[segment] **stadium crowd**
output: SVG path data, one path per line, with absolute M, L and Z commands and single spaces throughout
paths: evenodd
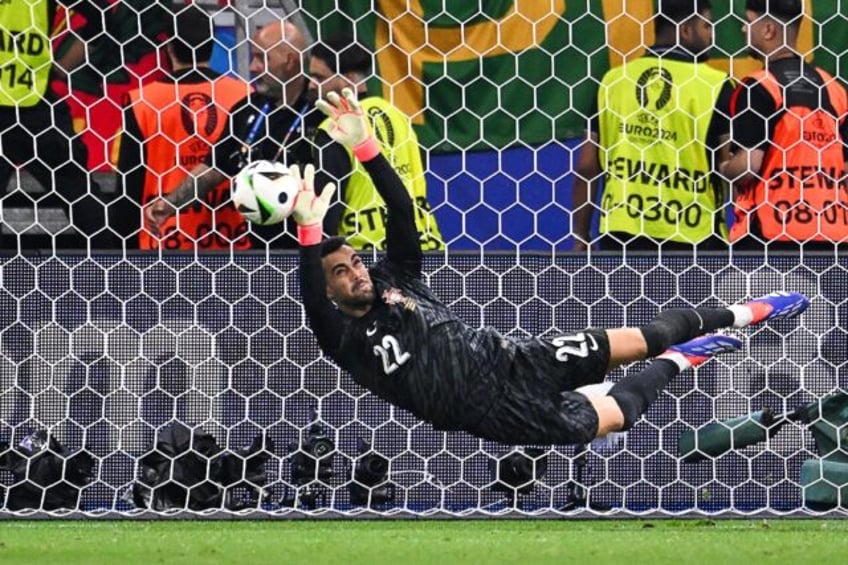
M 187 3 L 156 2 L 158 10 L 137 25 L 164 31 L 160 66 L 126 93 L 114 158 L 115 191 L 104 190 L 87 169 L 87 151 L 73 125 L 66 102 L 51 82 L 67 83 L 106 49 L 102 37 L 123 37 L 115 11 L 129 8 L 106 0 L 39 0 L 27 11 L 15 10 L 12 2 L 0 5 L 0 27 L 8 37 L 30 29 L 1 54 L 12 78 L 0 83 L 0 117 L 3 121 L 0 185 L 10 188 L 2 202 L 5 213 L 0 238 L 3 250 L 80 247 L 92 250 L 227 250 L 296 248 L 294 225 L 263 227 L 246 224 L 229 201 L 230 180 L 248 161 L 261 158 L 318 166 L 319 183 L 330 178 L 341 188 L 323 227 L 327 235 L 344 235 L 358 249 L 383 248 L 385 207 L 369 179 L 348 152 L 328 138 L 314 103 L 316 95 L 352 87 L 364 102 L 386 155 L 393 161 L 414 200 L 422 250 L 439 250 L 445 247 L 427 192 L 422 151 L 409 117 L 381 97 L 368 95 L 373 55 L 352 37 L 342 35 L 314 40 L 299 18 L 279 19 L 250 28 L 251 78 L 248 82 L 212 71 L 209 61 L 216 35 L 209 10 Z M 802 0 L 747 0 L 741 24 L 751 53 L 764 67 L 736 84 L 727 74 L 706 64 L 714 44 L 711 0 L 659 0 L 654 18 L 655 42 L 640 56 L 612 69 L 600 80 L 586 135 L 574 167 L 573 203 L 559 203 L 573 212 L 563 231 L 575 235 L 575 250 L 675 250 L 778 247 L 831 249 L 848 239 L 848 194 L 846 171 L 848 129 L 846 91 L 831 74 L 807 62 L 796 46 L 804 13 Z M 50 205 L 66 213 L 71 224 L 45 238 L 38 222 Z M 29 169 L 47 194 L 36 198 L 20 189 L 19 168 Z M 33 221 L 20 231 L 8 222 L 15 207 L 31 208 Z M 70 40 L 51 53 L 56 38 L 72 19 L 81 18 Z M 593 221 L 598 223 L 599 238 L 591 235 Z

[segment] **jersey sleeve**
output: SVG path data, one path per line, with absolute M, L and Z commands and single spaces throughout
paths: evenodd
M 326 283 L 320 253 L 320 245 L 300 246 L 300 282 L 304 308 L 311 327 L 320 347 L 325 354 L 332 356 L 338 350 L 342 335 L 343 321 L 342 315 L 333 304 L 326 295 Z
M 708 139 L 715 142 L 721 137 L 730 133 L 731 102 L 735 88 L 732 79 L 727 79 L 722 83 L 719 94 L 716 100 L 714 111 L 711 117 L 708 135 Z M 718 145 L 712 145 L 711 148 L 715 149 Z
M 423 255 L 415 221 L 415 211 L 413 202 L 404 184 L 383 154 L 378 154 L 375 158 L 363 163 L 377 190 L 384 200 L 387 208 L 386 233 L 386 256 L 388 263 L 395 265 L 408 274 L 421 277 Z

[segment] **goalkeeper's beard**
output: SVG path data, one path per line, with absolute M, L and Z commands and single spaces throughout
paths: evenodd
M 357 282 L 352 285 L 350 295 L 346 300 L 347 305 L 353 307 L 361 307 L 370 305 L 374 302 L 375 296 L 373 284 L 371 281 L 366 280 Z

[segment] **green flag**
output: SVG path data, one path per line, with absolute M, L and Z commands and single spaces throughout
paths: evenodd
M 302 4 L 319 38 L 354 26 L 357 38 L 376 53 L 379 92 L 412 117 L 422 145 L 438 152 L 499 149 L 523 143 L 532 144 L 582 135 L 596 85 L 590 77 L 602 75 L 608 67 L 602 2 L 582 3 L 579 8 L 569 8 L 565 0 L 542 2 L 526 0 L 491 0 L 485 3 L 469 2 L 444 3 L 440 0 L 403 1 L 378 0 L 373 3 L 381 17 L 367 10 L 371 2 L 337 2 L 330 0 L 307 0 Z
M 492 0 L 485 2 L 445 2 L 438 0 L 304 0 L 300 6 L 316 37 L 327 37 L 338 31 L 355 32 L 357 39 L 375 52 L 377 76 L 370 87 L 410 115 L 423 145 L 437 152 L 496 150 L 514 146 L 533 145 L 582 135 L 592 107 L 598 81 L 609 68 L 627 58 L 638 57 L 653 40 L 652 3 L 617 0 L 570 1 Z M 806 0 L 807 14 L 814 18 L 803 23 L 798 47 L 811 61 L 833 73 L 848 67 L 848 2 L 837 0 Z M 748 56 L 742 29 L 745 0 L 713 0 L 716 45 L 712 64 L 741 77 L 759 64 Z

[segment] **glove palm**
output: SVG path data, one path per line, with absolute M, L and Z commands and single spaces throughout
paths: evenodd
M 331 119 L 331 124 L 328 133 L 332 139 L 350 149 L 362 160 L 373 157 L 374 152 L 379 150 L 375 139 L 372 135 L 362 108 L 353 91 L 348 88 L 344 88 L 340 97 L 336 92 L 327 93 L 327 100 L 316 100 L 316 107 Z
M 292 213 L 296 223 L 302 227 L 319 226 L 321 225 L 330 205 L 332 197 L 335 191 L 334 183 L 328 183 L 323 189 L 320 195 L 315 194 L 314 183 L 315 170 L 313 165 L 309 164 L 304 167 L 302 178 L 299 166 L 295 165 L 290 166 L 290 174 L 298 180 L 300 188 L 297 194 Z

